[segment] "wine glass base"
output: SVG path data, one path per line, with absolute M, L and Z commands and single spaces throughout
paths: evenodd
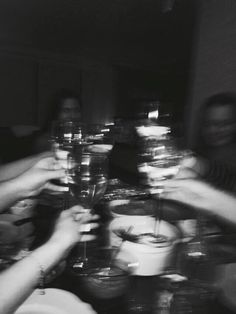
M 87 265 L 88 259 L 82 260 L 78 260 L 80 259 L 76 260 L 73 266 L 73 269 L 82 269 Z
M 87 275 L 87 272 L 89 268 L 89 262 L 88 258 L 85 258 L 79 257 L 75 259 L 74 259 L 71 264 L 70 266 L 73 273 L 78 276 L 83 276 Z

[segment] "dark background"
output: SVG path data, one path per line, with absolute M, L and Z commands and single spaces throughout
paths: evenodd
M 0 0 L 0 126 L 24 124 L 31 125 L 41 125 L 49 109 L 52 94 L 59 89 L 64 87 L 73 89 L 80 93 L 83 101 L 83 113 L 85 121 L 102 123 L 111 121 L 114 116 L 128 116 L 135 108 L 135 103 L 143 100 L 147 101 L 158 100 L 169 105 L 177 119 L 182 120 L 187 99 L 191 72 L 191 59 L 197 13 L 196 1 L 192 0 L 89 0 L 20 0 Z

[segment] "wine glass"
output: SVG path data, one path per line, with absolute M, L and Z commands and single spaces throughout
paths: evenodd
M 105 192 L 107 185 L 108 179 L 107 175 L 108 171 L 107 154 L 99 154 L 84 152 L 86 153 L 70 155 L 68 157 L 68 177 L 70 196 L 72 198 L 72 202 L 76 204 L 82 205 L 88 212 L 92 211 L 93 207 L 102 197 Z M 85 241 L 83 244 L 83 257 L 78 257 L 75 262 L 73 266 L 75 268 L 79 268 L 84 271 L 88 263 L 87 252 L 87 245 Z M 87 230 L 88 233 L 91 230 Z
M 75 121 L 54 121 L 52 124 L 51 134 L 51 138 L 50 140 L 55 158 L 60 164 L 63 169 L 68 173 L 68 156 L 72 154 L 81 155 L 86 147 L 92 143 L 87 141 L 85 135 L 86 129 L 85 125 Z M 59 180 L 55 180 L 56 184 L 68 187 L 68 176 L 66 176 Z M 65 210 L 68 206 L 68 193 L 63 193 L 62 197 L 63 197 L 63 207 Z
M 150 125 L 148 126 L 143 126 L 136 128 L 141 139 L 140 146 L 139 161 L 138 168 L 143 180 L 143 184 L 146 186 L 150 193 L 158 199 L 158 210 L 155 216 L 156 220 L 154 230 L 154 235 L 159 235 L 159 228 L 162 217 L 161 195 L 163 191 L 163 184 L 164 180 L 169 179 L 176 175 L 179 170 L 181 162 L 185 154 L 184 151 L 178 148 L 175 140 L 170 135 L 170 128 L 165 126 Z

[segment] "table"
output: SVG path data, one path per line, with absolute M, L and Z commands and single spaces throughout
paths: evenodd
M 169 283 L 165 282 L 157 276 L 145 277 L 131 276 L 128 288 L 124 295 L 111 300 L 97 299 L 85 290 L 81 278 L 72 275 L 68 266 L 60 276 L 48 284 L 48 287 L 58 288 L 70 291 L 86 302 L 90 303 L 98 314 L 114 314 L 118 313 L 131 314 L 139 313 L 146 314 L 160 314 L 164 313 L 179 314 L 191 313 L 196 314 L 223 314 L 232 312 L 219 302 L 214 294 L 206 294 L 207 302 L 197 301 L 198 293 L 194 294 L 194 288 L 190 288 L 192 283 L 187 288 L 183 286 L 177 290 L 177 297 L 174 305 L 171 310 L 162 308 L 159 303 L 164 293 L 170 290 Z M 203 280 L 209 284 L 209 288 L 213 282 L 215 274 L 214 269 L 216 263 L 225 261 L 227 256 L 227 262 L 236 261 L 236 251 L 227 251 L 226 243 L 235 243 L 236 236 L 231 234 L 220 239 L 210 239 L 209 243 L 211 248 L 219 248 L 215 252 L 212 259 L 198 266 L 198 270 L 195 274 L 196 278 Z M 35 242 L 35 247 L 44 241 L 47 236 L 50 232 L 50 228 L 58 210 L 45 208 L 42 205 L 35 222 L 38 238 Z M 194 304 L 192 309 L 184 309 L 179 308 L 180 301 L 183 296 L 181 292 L 186 293 L 186 291 L 193 291 L 189 297 Z M 168 213 L 168 217 L 170 221 L 174 221 L 176 217 L 175 211 L 171 209 Z M 97 242 L 101 246 L 107 243 L 102 235 Z M 102 213 L 103 223 L 105 223 L 107 218 L 106 213 Z M 221 251 L 222 257 L 219 253 Z

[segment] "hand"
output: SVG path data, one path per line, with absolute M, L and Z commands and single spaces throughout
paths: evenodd
M 200 157 L 196 157 L 192 156 L 183 159 L 180 165 L 180 168 L 175 178 L 183 179 L 186 178 L 196 178 L 204 176 L 208 169 L 209 165 L 208 161 Z
M 57 220 L 55 225 L 53 234 L 51 238 L 55 240 L 59 243 L 66 243 L 72 246 L 79 241 L 89 241 L 94 240 L 95 236 L 87 233 L 90 231 L 98 227 L 100 225 L 96 221 L 100 216 L 90 214 L 89 212 L 82 207 L 78 206 L 75 206 L 71 208 L 62 212 Z
M 50 182 L 50 180 L 64 178 L 66 175 L 65 170 L 63 170 L 58 162 L 52 157 L 45 157 L 38 161 L 29 169 L 22 174 L 17 177 L 13 179 L 21 192 L 22 189 L 25 197 L 31 197 L 39 194 L 41 191 L 46 189 L 50 191 L 57 192 L 63 192 L 68 191 L 67 187 L 58 186 Z
M 179 202 L 183 203 L 192 207 L 200 209 L 204 211 L 208 211 L 210 212 L 217 209 L 222 200 L 225 196 L 224 192 L 216 189 L 210 185 L 202 181 L 195 179 L 174 179 L 172 180 L 167 180 L 164 184 L 164 191 L 162 195 L 162 198 Z
M 44 155 L 43 157 L 34 164 L 32 168 L 42 169 L 49 170 L 58 170 L 62 169 L 60 162 L 53 157 L 55 156 L 50 156 Z

